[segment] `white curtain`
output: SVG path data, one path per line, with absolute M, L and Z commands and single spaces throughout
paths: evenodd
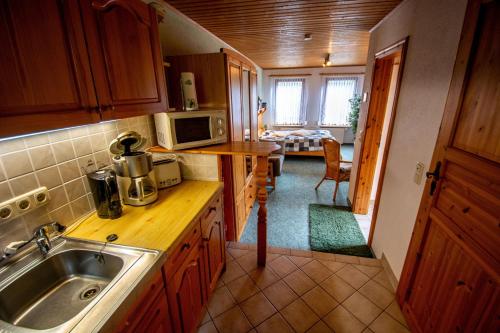
M 304 93 L 305 85 L 305 79 L 300 79 L 294 78 L 292 79 L 275 79 L 274 84 L 274 106 L 275 124 L 280 125 L 303 125 L 305 118 L 305 91 Z
M 350 106 L 349 99 L 353 98 L 358 92 L 358 77 L 331 77 L 325 79 L 321 117 L 321 125 L 344 126 L 348 126 L 348 117 L 350 110 Z

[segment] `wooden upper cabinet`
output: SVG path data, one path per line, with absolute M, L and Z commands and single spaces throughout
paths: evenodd
M 80 1 L 91 64 L 95 80 L 95 84 L 103 119 L 113 119 L 141 115 L 147 113 L 163 112 L 167 110 L 166 91 L 163 69 L 163 64 L 159 42 L 157 17 L 154 9 L 139 1 L 109 0 Z
M 0 3 L 0 122 L 0 137 L 71 126 L 99 121 L 97 104 L 78 6 L 74 1 L 40 0 L 7 0 Z

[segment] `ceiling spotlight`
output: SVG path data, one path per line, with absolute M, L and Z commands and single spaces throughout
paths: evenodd
M 304 39 L 305 41 L 309 41 L 312 40 L 312 35 L 309 33 L 308 33 L 304 35 Z
M 330 53 L 328 53 L 325 58 L 324 60 L 323 67 L 330 66 L 332 65 L 332 63 L 330 59 Z

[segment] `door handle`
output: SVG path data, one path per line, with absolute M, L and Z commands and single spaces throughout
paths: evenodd
M 431 179 L 432 177 L 432 181 L 430 185 L 430 193 L 431 197 L 434 193 L 437 185 L 437 183 L 440 179 L 440 175 L 441 161 L 438 161 L 436 164 L 434 171 L 430 172 L 426 172 L 426 177 L 427 179 Z

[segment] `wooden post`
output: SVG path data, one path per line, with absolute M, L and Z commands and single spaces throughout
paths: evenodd
M 257 260 L 259 266 L 266 266 L 267 242 L 267 210 L 266 206 L 267 196 L 266 184 L 267 180 L 268 164 L 268 156 L 258 156 L 257 161 L 256 172 L 255 172 L 257 187 L 257 199 L 259 204 L 257 228 Z

